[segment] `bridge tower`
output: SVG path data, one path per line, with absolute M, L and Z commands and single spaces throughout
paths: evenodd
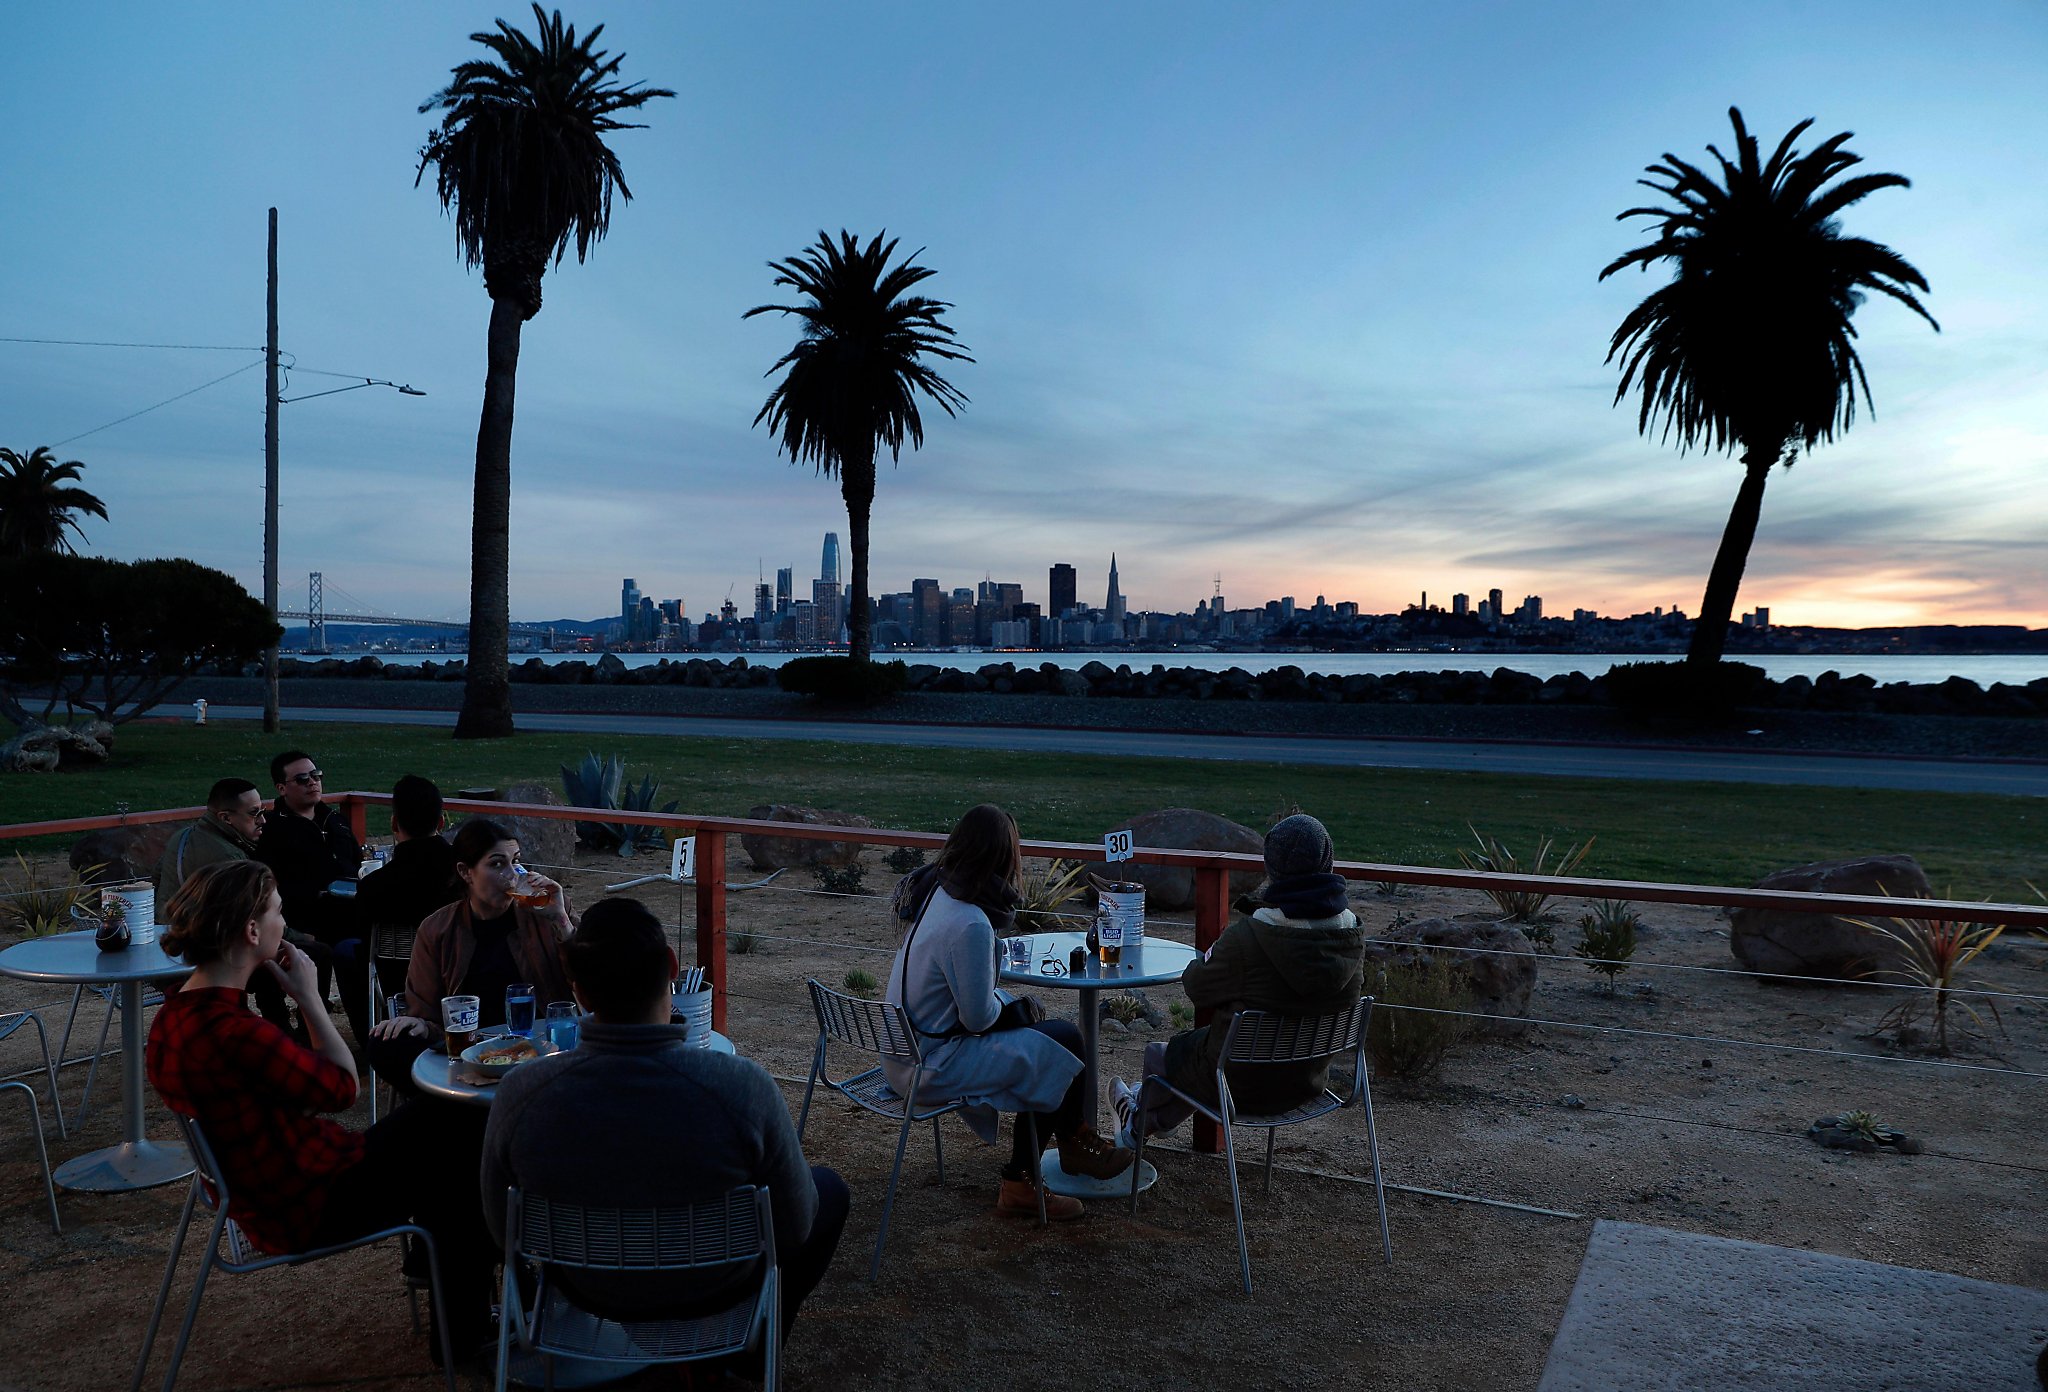
M 309 651 L 325 652 L 323 573 L 319 571 L 309 572 L 308 618 L 309 622 Z

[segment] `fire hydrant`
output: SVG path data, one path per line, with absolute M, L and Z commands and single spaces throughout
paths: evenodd
M 207 701 L 203 698 L 194 700 L 193 705 L 195 716 L 195 725 L 204 726 L 207 722 Z

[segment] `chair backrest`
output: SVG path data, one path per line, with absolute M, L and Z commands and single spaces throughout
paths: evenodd
M 410 959 L 419 924 L 409 925 L 393 922 L 372 924 L 370 932 L 370 951 L 373 958 L 394 961 Z
M 198 1119 L 173 1113 L 195 1164 L 194 1180 L 198 1197 L 214 1214 L 218 1244 L 225 1246 L 224 1262 L 231 1265 L 250 1261 L 257 1253 L 239 1226 L 229 1215 L 231 1201 L 226 1180 Z
M 916 1064 L 922 1062 L 918 1041 L 900 1004 L 868 999 L 833 990 L 813 978 L 807 981 L 822 1036 L 882 1059 L 897 1058 Z
M 766 1186 L 738 1186 L 719 1198 L 691 1205 L 645 1208 L 596 1207 L 541 1197 L 512 1188 L 507 1191 L 507 1249 L 556 1266 L 608 1271 L 677 1271 L 724 1267 L 739 1268 L 774 1259 L 773 1219 Z
M 1360 1047 L 1373 998 L 1365 996 L 1339 1011 L 1316 1015 L 1289 1015 L 1259 1010 L 1236 1011 L 1224 1043 L 1223 1061 L 1233 1063 L 1274 1063 L 1325 1059 Z

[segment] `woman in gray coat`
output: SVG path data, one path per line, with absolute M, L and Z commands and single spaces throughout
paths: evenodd
M 1021 859 L 1017 826 L 1006 810 L 985 803 L 963 814 L 936 861 L 906 877 L 897 888 L 893 907 L 910 927 L 890 971 L 886 999 L 903 1006 L 923 1052 L 923 1073 L 916 1083 L 919 1106 L 966 1099 L 964 1118 L 986 1142 L 996 1140 L 998 1112 L 1033 1113 L 1041 1140 L 1057 1140 L 1062 1168 L 1074 1174 L 1111 1179 L 1129 1167 L 1131 1153 L 1104 1140 L 1083 1119 L 1081 1037 L 1072 1022 L 1047 1020 L 1036 1002 L 997 989 L 998 940 L 1010 930 L 1020 897 Z M 1019 1116 L 1010 1160 L 1003 1170 L 997 1206 L 1001 1212 L 1037 1213 L 1027 1130 Z M 1047 1215 L 1063 1219 L 1081 1216 L 1082 1204 L 1073 1198 L 1048 1194 Z M 883 1065 L 892 1085 L 901 1094 L 913 1087 L 911 1067 L 893 1059 Z

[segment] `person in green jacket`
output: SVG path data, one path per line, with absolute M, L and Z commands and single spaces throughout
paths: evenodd
M 1323 1014 L 1347 1008 L 1362 995 L 1365 929 L 1346 905 L 1346 881 L 1332 872 L 1334 853 L 1330 836 L 1318 819 L 1298 813 L 1279 821 L 1266 836 L 1263 849 L 1268 878 L 1256 893 L 1236 902 L 1237 915 L 1204 957 L 1189 964 L 1182 977 L 1182 988 L 1196 1009 L 1214 1009 L 1211 1023 L 1147 1046 L 1144 1071 L 1213 1106 L 1218 1102 L 1215 1073 L 1233 1016 L 1237 1010 L 1254 1009 L 1297 1015 Z M 1328 1060 L 1230 1066 L 1227 1075 L 1235 1107 L 1246 1114 L 1280 1113 L 1315 1097 L 1327 1084 Z M 1120 1145 L 1136 1147 L 1136 1117 L 1142 1104 L 1148 1137 L 1173 1128 L 1192 1113 L 1186 1104 L 1155 1087 L 1144 1094 L 1118 1077 L 1111 1085 Z

